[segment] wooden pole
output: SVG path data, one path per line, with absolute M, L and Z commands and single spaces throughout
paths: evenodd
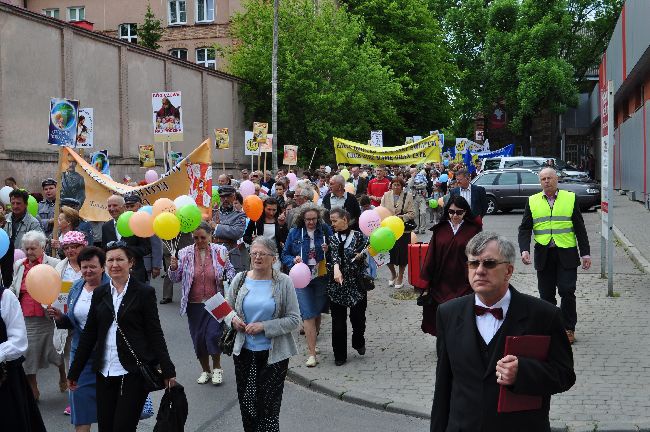
M 261 148 L 258 154 L 258 171 L 262 170 L 261 169 Z
M 225 167 L 225 157 L 223 153 L 225 149 L 220 149 L 219 152 L 220 156 L 221 154 L 222 169 L 224 174 L 226 174 Z
M 267 153 L 269 152 L 265 152 L 264 155 L 264 162 L 263 177 L 261 181 L 262 182 L 266 181 L 265 180 L 266 173 L 267 167 Z

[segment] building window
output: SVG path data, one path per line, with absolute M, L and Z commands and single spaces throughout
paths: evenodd
M 137 43 L 137 24 L 119 24 L 119 38 L 133 43 Z
M 187 60 L 187 50 L 185 49 L 171 49 L 169 52 L 170 55 L 179 59 L 183 60 Z
M 169 22 L 170 25 L 175 25 L 184 24 L 187 22 L 186 13 L 186 0 L 171 0 L 168 2 Z
M 200 48 L 196 50 L 196 63 L 202 65 L 208 68 L 216 69 L 215 50 L 212 48 Z
M 68 21 L 78 21 L 85 20 L 85 7 L 81 6 L 82 7 L 70 7 L 67 9 L 68 15 Z
M 215 15 L 214 4 L 214 0 L 197 0 L 196 9 L 197 13 L 196 18 L 196 23 L 207 22 L 213 22 Z
M 45 15 L 49 17 L 58 19 L 59 17 L 59 9 L 57 8 L 53 8 L 55 9 L 43 9 L 44 16 Z

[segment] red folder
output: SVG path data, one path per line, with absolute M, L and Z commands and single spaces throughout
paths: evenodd
M 522 336 L 507 336 L 505 344 L 504 355 L 512 355 L 531 358 L 544 362 L 547 360 L 548 353 L 550 342 L 550 336 L 540 335 L 526 335 Z M 516 394 L 509 390 L 505 386 L 501 386 L 499 395 L 497 412 L 502 413 L 541 409 L 542 405 L 542 396 L 536 396 Z

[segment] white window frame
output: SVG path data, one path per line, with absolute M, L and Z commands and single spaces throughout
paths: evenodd
M 187 23 L 187 4 L 186 0 L 167 0 L 168 12 L 168 21 L 169 25 L 181 25 Z M 172 21 L 172 7 L 174 7 L 176 11 L 176 15 L 177 21 Z M 181 19 L 181 4 L 183 5 L 183 9 L 182 13 L 186 16 L 184 20 Z
M 196 59 L 196 63 L 203 66 L 209 68 L 217 70 L 216 69 L 216 53 L 214 49 L 212 48 L 207 47 L 203 47 L 201 48 L 197 48 L 195 52 Z M 199 52 L 201 52 L 202 51 L 206 52 L 205 53 L 205 61 L 199 61 Z M 210 60 L 207 59 L 207 56 L 211 49 L 214 55 L 214 59 Z
M 67 15 L 68 21 L 73 22 L 85 20 L 85 6 L 77 6 L 73 7 L 68 7 L 67 10 Z M 72 11 L 75 11 L 75 19 L 72 19 Z
M 187 60 L 187 58 L 188 50 L 184 48 L 174 48 L 169 50 L 169 55 L 181 60 Z M 180 55 L 181 51 L 185 53 L 185 58 L 182 58 Z
M 60 9 L 58 8 L 50 8 L 48 9 L 43 9 L 43 14 L 51 18 L 55 18 L 58 19 L 60 15 Z
M 216 0 L 196 0 L 195 5 L 195 23 L 209 23 L 215 21 L 216 11 Z M 202 3 L 205 5 L 204 10 L 204 17 L 199 16 L 199 4 Z M 210 11 L 209 5 L 210 1 L 212 4 L 211 14 L 209 13 Z
M 118 26 L 118 38 L 126 41 L 132 43 L 137 43 L 137 24 L 133 23 L 123 23 Z M 122 33 L 122 29 L 127 27 L 128 31 L 128 35 L 123 37 Z

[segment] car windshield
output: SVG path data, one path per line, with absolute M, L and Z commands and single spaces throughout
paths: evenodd
M 579 170 L 575 167 L 566 163 L 567 162 L 557 159 L 555 159 L 555 163 L 557 168 L 561 170 L 567 170 L 576 171 Z
M 486 159 L 484 165 L 484 170 L 489 170 L 498 169 L 500 164 L 500 159 Z

